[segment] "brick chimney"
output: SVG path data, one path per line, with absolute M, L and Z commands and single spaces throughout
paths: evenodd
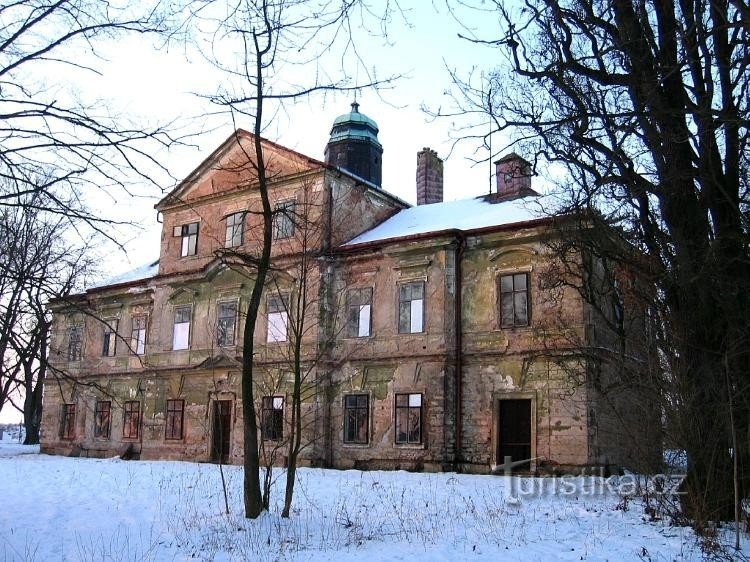
M 417 205 L 422 205 L 435 203 L 439 203 L 443 201 L 443 161 L 438 157 L 436 152 L 425 146 L 417 155 L 417 169 L 416 173 L 417 195 Z
M 497 193 L 498 199 L 505 200 L 514 199 L 531 195 L 539 195 L 531 187 L 531 164 L 526 160 L 514 152 L 513 152 L 495 161 L 496 171 Z

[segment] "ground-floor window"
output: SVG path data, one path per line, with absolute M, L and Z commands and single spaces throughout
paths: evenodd
M 395 401 L 395 406 L 396 412 L 395 419 L 396 433 L 395 442 L 398 444 L 422 444 L 422 394 L 418 393 L 403 394 L 396 394 Z
M 167 400 L 166 409 L 166 422 L 165 439 L 170 440 L 180 440 L 183 438 L 184 400 L 178 399 Z
M 139 435 L 140 415 L 140 401 L 129 401 L 124 403 L 124 411 L 123 434 L 123 439 L 137 439 Z
M 109 439 L 110 435 L 111 417 L 111 401 L 97 401 L 95 405 L 94 428 L 94 437 L 106 439 Z
M 62 439 L 73 439 L 75 436 L 76 406 L 77 405 L 70 403 L 62 404 L 61 428 L 60 435 Z
M 344 396 L 344 443 L 363 444 L 368 443 L 369 433 L 369 396 L 365 394 L 353 394 Z
M 283 439 L 283 397 L 273 396 L 267 396 L 262 398 L 262 438 L 265 440 L 278 441 Z

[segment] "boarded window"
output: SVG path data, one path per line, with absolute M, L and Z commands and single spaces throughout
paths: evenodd
M 106 439 L 110 439 L 111 415 L 111 401 L 97 401 L 95 405 L 94 428 L 94 437 Z
M 264 440 L 279 441 L 283 439 L 283 397 L 273 396 L 267 396 L 262 398 L 262 437 Z
M 408 394 L 396 394 L 395 400 L 396 418 L 396 444 L 420 444 L 422 441 L 422 395 L 418 393 L 412 393 Z
M 141 355 L 145 353 L 146 336 L 146 316 L 137 316 L 132 318 L 131 343 L 131 352 L 138 355 Z
M 372 288 L 350 289 L 347 294 L 347 337 L 366 337 L 370 335 L 371 329 L 372 289 Z
M 499 278 L 500 308 L 501 327 L 508 327 L 529 326 L 529 306 L 528 273 L 518 273 L 516 274 L 504 275 Z
M 123 439 L 137 439 L 139 435 L 140 417 L 140 401 L 129 401 L 124 403 Z
M 103 334 L 102 356 L 109 357 L 114 356 L 116 353 L 117 331 L 118 321 L 115 319 L 111 320 L 105 320 L 105 324 Z
M 171 399 L 166 401 L 166 418 L 165 439 L 170 440 L 180 440 L 183 438 L 184 404 L 184 400 L 180 399 Z
M 175 313 L 173 331 L 173 350 L 189 349 L 191 315 L 192 307 L 190 306 L 175 307 Z
M 197 243 L 199 228 L 199 223 L 196 222 L 174 227 L 173 236 L 181 238 L 180 254 L 182 257 L 196 255 L 197 253 Z
M 83 331 L 82 324 L 70 327 L 68 335 L 68 361 L 79 361 L 82 357 Z
M 226 303 L 219 303 L 218 308 L 217 331 L 217 342 L 218 346 L 223 347 L 234 345 L 235 341 L 235 332 L 237 309 L 237 302 L 228 302 Z
M 274 212 L 274 239 L 283 239 L 293 237 L 295 226 L 295 201 L 284 201 L 276 204 Z
M 267 342 L 283 342 L 287 341 L 288 327 L 288 314 L 287 309 L 288 297 L 285 295 L 268 296 L 267 305 Z
M 345 443 L 362 444 L 368 443 L 369 435 L 369 397 L 365 394 L 353 394 L 344 396 L 344 434 L 343 439 Z
M 226 217 L 226 223 L 225 246 L 230 248 L 240 246 L 243 244 L 244 230 L 245 214 L 243 211 L 238 213 L 231 214 Z
M 61 418 L 60 435 L 61 439 L 72 440 L 75 436 L 76 412 L 76 405 L 71 403 L 62 404 Z
M 414 282 L 399 286 L 399 323 L 398 327 L 399 333 L 416 333 L 423 332 L 424 312 L 424 282 Z

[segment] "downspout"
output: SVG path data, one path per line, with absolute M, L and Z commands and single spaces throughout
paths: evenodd
M 464 233 L 459 231 L 456 236 L 455 273 L 455 310 L 454 314 L 455 348 L 454 366 L 455 370 L 455 410 L 456 414 L 455 425 L 455 440 L 454 463 L 455 469 L 459 472 L 459 463 L 463 461 L 462 446 L 462 386 L 463 354 L 462 331 L 462 259 L 466 244 Z

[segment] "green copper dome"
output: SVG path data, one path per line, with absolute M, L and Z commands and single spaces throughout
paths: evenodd
M 329 143 L 347 140 L 366 140 L 380 146 L 377 136 L 379 129 L 375 121 L 363 114 L 359 112 L 359 105 L 356 101 L 351 104 L 352 110 L 348 113 L 339 116 L 335 119 L 331 130 Z

